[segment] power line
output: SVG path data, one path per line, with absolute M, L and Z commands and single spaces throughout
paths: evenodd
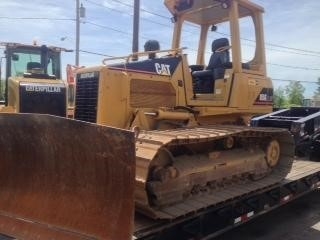
M 30 20 L 53 20 L 64 21 L 66 20 L 71 21 L 75 21 L 75 19 L 71 18 L 58 18 L 36 17 L 8 17 L 0 16 L 0 18 L 5 19 L 9 19 Z M 312 71 L 320 71 L 320 69 L 318 68 L 312 68 L 296 66 L 292 66 L 280 64 L 272 63 L 266 63 L 269 65 L 288 68 Z M 106 26 L 91 22 L 87 21 L 85 23 L 99 27 L 107 29 L 127 35 L 131 36 L 133 34 L 131 33 L 125 32 L 118 29 Z M 275 44 L 269 44 L 271 43 L 267 44 L 275 47 L 284 48 L 297 51 L 301 51 L 313 53 L 320 54 L 320 52 L 305 50 L 303 50 L 295 48 L 286 47 Z M 266 49 L 270 50 L 284 52 L 295 54 L 312 56 L 316 57 L 320 57 L 320 56 L 307 54 L 298 53 L 286 51 L 275 49 Z M 86 0 L 86 1 L 101 7 L 103 7 L 122 13 L 127 13 L 122 11 L 113 9 L 114 8 L 109 8 L 101 4 L 99 4 L 89 0 Z M 117 2 L 130 7 L 134 6 L 117 0 L 113 0 L 111 1 Z M 167 27 L 171 27 L 171 26 L 163 24 L 156 22 L 152 22 L 157 24 L 162 25 Z M 230 35 L 225 33 L 217 32 L 219 34 L 227 36 L 231 36 Z M 142 9 L 150 14 L 154 14 L 148 10 Z M 254 42 L 253 40 L 242 38 L 244 40 Z M 192 49 L 188 49 L 192 51 L 196 51 L 198 50 Z M 166 18 L 167 20 L 167 17 L 161 15 L 159 16 Z M 141 36 L 143 37 L 141 38 L 148 39 L 150 39 L 149 38 Z M 151 21 L 147 19 L 144 19 L 150 22 L 151 22 L 153 21 Z M 247 45 L 247 46 L 251 47 L 255 47 L 253 46 Z M 195 27 L 194 25 L 190 24 L 190 26 L 194 26 Z
M 297 52 L 288 51 L 276 49 L 266 48 L 268 50 L 281 52 L 299 55 L 309 56 L 316 57 L 320 57 L 320 56 L 320 52 L 302 49 L 295 48 L 283 46 L 277 44 L 269 43 L 264 43 L 267 45 L 279 48 L 282 48 L 295 51 L 299 51 Z M 106 6 L 102 4 L 97 3 L 90 0 L 85 0 L 88 2 L 95 5 L 115 11 L 120 13 L 125 14 L 132 16 L 132 14 L 128 14 L 127 12 L 112 8 Z M 150 20 L 151 19 L 142 18 L 143 20 L 148 21 L 155 24 L 167 27 L 172 28 L 172 26 L 154 21 Z M 110 0 L 116 2 L 129 7 L 133 7 L 133 5 L 125 3 L 121 1 L 117 0 Z M 230 37 L 230 34 L 228 34 L 220 32 L 215 32 L 221 35 Z M 252 42 L 256 42 L 255 40 L 244 38 L 240 38 L 243 40 Z M 147 10 L 143 9 L 140 9 L 154 15 L 159 15 Z M 188 22 L 187 26 L 197 27 L 196 25 L 189 23 Z M 160 16 L 167 19 L 168 19 L 168 17 L 161 15 Z M 187 31 L 185 32 L 194 33 L 191 31 Z M 314 53 L 312 54 L 305 54 L 307 53 Z M 313 55 L 315 54 L 319 54 L 319 55 Z M 246 45 L 249 46 L 251 45 Z M 304 52 L 306 53 L 301 53 Z
M 94 5 L 111 10 L 119 13 L 124 14 L 131 16 L 133 16 L 133 14 L 130 14 L 124 11 L 123 11 L 105 6 L 105 5 L 94 2 L 90 0 L 85 0 L 88 2 Z M 301 53 L 286 51 L 277 49 L 265 48 L 268 50 L 281 52 L 293 54 L 308 56 L 316 57 L 320 57 L 320 55 L 314 55 Z M 164 24 L 144 18 L 140 18 L 142 19 L 149 22 L 159 25 L 164 26 L 169 28 L 173 28 L 172 27 L 171 25 Z M 230 34 L 228 34 L 220 32 L 215 32 L 217 33 L 224 36 L 229 36 L 230 38 Z M 189 50 L 197 52 L 197 50 L 189 48 Z M 189 26 L 196 27 L 198 27 L 192 24 L 188 24 Z M 187 32 L 193 34 L 193 33 L 194 32 L 185 30 L 185 32 Z M 255 41 L 247 39 L 242 39 L 248 41 L 255 42 Z M 251 45 L 245 44 L 245 46 L 254 47 L 256 47 Z M 124 5 L 128 5 L 128 4 L 123 3 Z M 208 52 L 206 53 L 210 54 L 212 53 Z M 129 5 L 129 6 L 133 6 L 131 5 Z
M 132 32 L 126 32 L 118 29 L 103 25 L 99 24 L 89 21 L 85 21 L 85 23 L 91 25 L 102 28 L 114 31 L 128 36 L 132 37 Z M 141 36 L 141 38 L 147 40 L 152 39 L 146 36 Z M 162 44 L 166 45 L 166 43 L 160 42 Z
M 280 52 L 294 54 L 304 56 L 319 57 L 320 57 L 320 55 L 316 55 L 312 54 L 304 53 L 293 52 L 289 51 L 276 49 L 270 48 L 266 48 L 267 50 Z
M 299 80 L 287 79 L 271 78 L 272 81 L 276 81 L 293 82 L 299 82 L 312 84 L 316 84 L 319 83 L 315 81 Z M 100 53 L 84 50 L 78 50 L 81 52 L 89 54 L 101 56 L 106 57 L 116 57 L 112 55 L 108 55 L 106 54 Z
M 279 81 L 294 82 L 301 82 L 306 83 L 317 84 L 317 82 L 315 81 L 299 80 L 285 79 L 271 78 L 272 81 Z
M 288 68 L 295 69 L 303 70 L 312 71 L 320 71 L 320 69 L 318 68 L 310 68 L 306 67 L 294 66 L 279 64 L 273 63 L 266 63 L 269 65 L 275 66 Z
M 298 80 L 288 79 L 284 79 L 272 78 L 273 81 L 296 81 L 308 83 L 318 83 L 314 81 Z M 80 50 L 80 52 L 82 52 L 90 54 L 103 56 L 108 57 L 116 57 L 114 56 L 101 53 L 93 52 L 84 50 Z M 283 65 L 279 65 L 283 67 L 297 68 L 298 67 Z M 310 69 L 313 70 L 320 70 L 320 69 Z M 278 65 L 276 64 L 270 64 L 273 65 Z M 305 68 L 304 70 L 306 70 Z
M 283 48 L 285 49 L 297 51 L 311 53 L 316 54 L 320 54 L 320 52 L 316 51 L 307 50 L 305 49 L 301 49 L 290 47 L 288 47 L 276 44 L 271 43 L 267 43 L 265 44 L 271 46 L 276 47 Z M 250 41 L 247 39 L 243 39 L 248 41 Z M 249 40 L 251 41 L 253 41 L 253 40 Z
M 293 54 L 300 55 L 316 57 L 320 57 L 320 55 L 313 55 L 316 54 L 320 54 L 320 52 L 314 52 L 312 51 L 293 48 L 282 46 L 274 44 L 269 43 L 265 43 L 265 45 L 273 46 L 275 47 L 289 49 L 291 50 L 300 51 L 300 52 L 296 52 L 282 50 L 269 48 L 265 48 L 268 50 L 281 52 Z M 232 35 L 216 31 L 215 33 L 217 33 L 221 35 L 230 37 Z M 243 40 L 251 42 L 257 42 L 254 40 L 245 38 L 241 38 L 241 40 Z M 313 53 L 315 54 L 311 54 L 301 53 L 301 52 L 306 52 Z M 256 46 L 247 45 L 246 43 L 246 46 L 254 47 Z
M 109 9 L 109 10 L 123 14 L 125 14 L 129 16 L 133 16 L 133 14 L 128 13 L 124 11 L 119 10 L 114 8 L 109 7 L 99 3 L 94 2 L 90 0 L 85 0 L 89 3 L 93 5 L 94 5 L 104 8 Z M 140 19 L 159 25 L 170 28 L 172 28 L 172 26 L 157 22 L 143 17 L 140 17 Z
M 267 63 L 265 64 L 275 66 L 288 68 L 292 69 L 296 69 L 312 71 L 320 71 L 320 69 L 318 68 L 312 68 L 296 66 L 285 65 L 281 64 L 271 63 Z M 91 22 L 87 21 L 85 23 L 98 27 L 99 27 L 111 30 L 125 35 L 132 36 L 132 33 L 130 33 L 123 31 L 110 27 L 106 26 Z M 140 36 L 143 38 L 148 40 L 149 38 L 145 36 Z M 188 49 L 195 52 L 197 52 L 197 50 L 195 49 Z
M 167 19 L 168 19 L 168 17 L 163 15 L 158 14 L 150 11 L 143 8 L 140 8 L 141 11 L 148 13 L 152 15 Z M 117 0 L 111 0 L 111 1 L 119 3 L 122 5 L 132 8 L 135 7 L 131 4 L 125 3 L 121 1 Z M 88 0 L 86 0 L 86 1 L 96 5 L 101 5 L 99 6 L 107 8 L 111 9 L 110 8 L 104 5 Z M 116 10 L 119 11 L 121 10 Z
M 60 20 L 65 21 L 63 20 L 75 21 L 75 19 L 69 18 L 57 18 L 35 17 L 0 17 L 0 19 L 9 19 L 30 20 Z M 307 53 L 318 54 L 320 55 L 320 51 L 315 51 L 309 50 L 290 47 L 272 43 L 265 43 L 265 45 L 273 46 L 274 47 L 286 49 L 301 52 Z M 90 0 L 85 0 L 88 2 L 95 5 L 106 8 L 121 13 L 127 13 L 123 11 L 108 7 L 102 4 L 100 4 Z M 161 15 L 145 9 L 144 8 L 140 8 L 140 10 L 159 17 L 163 18 L 168 19 L 168 17 L 163 15 Z M 110 1 L 116 2 L 123 5 L 128 7 L 133 8 L 132 4 L 125 3 L 121 1 L 117 0 L 112 0 Z M 293 54 L 304 55 L 309 56 L 320 57 L 320 56 L 307 54 L 297 53 L 296 52 L 282 51 L 284 52 Z M 156 24 L 168 27 L 172 27 L 171 26 L 157 22 L 147 19 L 144 18 L 144 20 L 155 23 Z M 241 39 L 246 41 L 255 42 L 255 40 L 245 38 L 241 38 Z M 231 36 L 228 34 L 220 32 L 215 32 L 221 35 L 227 36 Z M 266 48 L 269 50 L 282 52 L 281 50 L 274 49 L 270 49 Z M 187 24 L 193 27 L 197 27 L 196 26 L 192 24 Z
M 124 11 L 108 7 L 102 4 L 100 4 L 90 0 L 86 0 L 87 2 L 97 6 L 111 10 L 117 12 L 131 16 L 133 16 L 133 14 L 130 14 Z M 171 26 L 153 21 L 152 21 L 148 19 L 142 18 L 143 19 L 150 22 L 167 27 L 172 28 L 172 26 Z M 121 3 L 124 5 L 131 7 L 133 7 L 132 5 L 124 3 L 119 1 L 113 0 L 114 1 Z M 285 52 L 296 54 L 303 55 L 305 54 L 299 53 L 290 52 L 286 51 L 282 51 Z M 229 36 L 231 35 L 223 33 L 220 32 L 216 32 L 219 34 L 226 36 L 226 35 Z M 111 29 L 107 27 L 99 25 L 101 26 L 99 27 L 107 28 L 111 30 L 117 31 L 119 31 L 115 29 Z M 196 52 L 198 50 L 189 48 L 189 50 Z M 196 26 L 192 24 L 187 24 L 193 27 L 197 27 Z M 281 51 L 282 50 L 270 49 L 271 50 L 277 51 Z M 192 34 L 194 33 L 191 31 L 185 31 Z M 320 57 L 320 56 L 315 55 L 311 55 L 311 56 Z M 253 47 L 255 46 L 247 45 L 245 46 Z M 98 24 L 94 24 L 92 25 L 99 26 Z M 212 53 L 208 52 L 206 53 L 210 54 Z M 306 54 L 306 55 L 310 56 L 307 54 Z
M 168 19 L 168 17 L 163 15 L 158 14 L 150 11 L 143 8 L 140 8 L 141 11 L 151 14 L 155 16 L 157 16 L 163 18 Z M 111 0 L 111 1 L 119 3 L 125 6 L 127 6 L 133 8 L 133 5 L 131 4 L 125 3 L 121 1 L 117 0 Z
M 127 35 L 133 36 L 132 35 L 132 33 L 130 33 L 114 28 L 107 26 L 101 25 L 93 22 L 87 21 L 85 21 L 85 23 L 91 25 L 102 28 L 107 29 L 120 33 Z
M 18 20 L 46 20 L 63 21 L 74 21 L 77 19 L 69 18 L 56 18 L 40 17 L 14 17 L 0 16 L 0 19 Z
M 90 51 L 84 50 L 79 50 L 79 52 L 81 52 L 89 54 L 102 56 L 107 57 L 115 57 L 115 56 L 104 54 Z

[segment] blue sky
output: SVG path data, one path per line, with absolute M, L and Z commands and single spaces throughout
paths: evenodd
M 268 75 L 273 79 L 281 79 L 273 81 L 275 88 L 286 85 L 290 82 L 284 80 L 300 80 L 306 89 L 305 96 L 312 97 L 317 84 L 306 82 L 315 82 L 320 75 L 320 47 L 319 43 L 320 35 L 320 18 L 319 14 L 320 8 L 320 0 L 301 1 L 293 0 L 251 0 L 265 8 L 264 19 Z M 37 40 L 39 44 L 55 45 L 71 49 L 75 49 L 75 0 L 24 0 L 0 0 L 0 41 L 11 42 L 32 43 L 33 40 Z M 113 56 L 124 56 L 131 52 L 132 46 L 132 26 L 133 0 L 80 0 L 86 9 L 86 17 L 81 24 L 80 64 L 85 66 L 100 65 L 104 56 L 86 53 L 90 52 Z M 171 47 L 172 25 L 170 21 L 171 16 L 163 4 L 163 0 L 140 0 L 141 6 L 140 41 L 140 50 L 142 50 L 145 41 L 149 39 L 158 39 L 163 50 Z M 186 40 L 182 41 L 182 46 L 188 47 L 189 62 L 194 63 L 194 49 L 191 45 L 197 42 L 191 37 L 198 32 L 190 27 Z M 63 69 L 67 63 L 75 64 L 74 53 L 63 53 Z M 253 42 L 242 40 L 249 52 Z M 244 32 L 242 38 L 252 39 L 252 33 Z M 225 33 L 223 26 L 218 32 Z M 222 37 L 217 33 L 213 38 Z M 190 35 L 190 30 L 196 33 Z

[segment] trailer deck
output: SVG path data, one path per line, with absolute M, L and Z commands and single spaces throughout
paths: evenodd
M 204 207 L 199 211 L 187 214 L 174 220 L 154 220 L 137 213 L 135 217 L 135 226 L 133 239 L 146 240 L 150 240 L 155 239 L 159 240 L 164 239 L 210 239 L 244 223 L 284 205 L 320 187 L 320 162 L 314 162 L 301 158 L 295 160 L 292 169 L 286 178 L 279 183 L 271 186 L 265 187 L 268 182 L 274 182 L 268 177 L 258 181 L 240 184 L 220 191 L 219 195 L 208 197 L 203 197 L 199 196 L 181 206 L 187 207 L 188 204 L 200 204 Z M 11 240 L 14 238 L 0 234 L 0 239 L 5 240 Z M 183 209 L 176 208 L 178 215 Z
M 171 214 L 180 214 L 187 210 L 188 205 L 197 204 L 202 207 L 200 211 L 187 214 L 182 217 L 170 221 L 160 220 L 152 220 L 137 213 L 135 217 L 135 224 L 134 239 L 205 239 L 216 236 L 255 217 L 270 211 L 275 208 L 279 207 L 319 187 L 320 185 L 320 162 L 314 162 L 303 159 L 296 159 L 290 172 L 286 178 L 279 183 L 270 185 L 274 180 L 275 175 L 257 181 L 253 181 L 235 185 L 220 191 L 218 195 L 208 195 L 195 197 L 177 206 L 173 209 L 168 208 L 166 211 Z

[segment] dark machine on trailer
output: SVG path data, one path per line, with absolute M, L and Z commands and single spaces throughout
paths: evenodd
M 296 148 L 296 156 L 306 156 L 313 160 L 320 161 L 320 107 L 293 107 L 289 109 L 284 109 L 252 119 L 251 124 L 252 126 L 261 127 L 278 127 L 285 128 L 291 131 L 294 137 Z

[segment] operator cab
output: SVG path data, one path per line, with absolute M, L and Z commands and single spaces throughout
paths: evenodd
M 6 45 L 6 49 L 7 67 L 6 78 L 13 77 L 18 77 L 20 76 L 36 78 L 53 79 L 61 79 L 60 58 L 60 51 L 54 48 L 49 48 L 46 46 L 23 45 L 19 44 L 15 45 L 14 44 Z
M 252 76 L 259 76 L 266 79 L 266 67 L 263 29 L 262 18 L 263 8 L 247 0 L 165 0 L 165 4 L 173 16 L 174 28 L 172 45 L 172 49 L 176 49 L 187 46 L 188 61 L 193 62 L 189 67 L 192 81 L 186 81 L 187 99 L 188 105 L 195 106 L 230 106 L 230 102 L 232 87 L 235 81 Z M 251 33 L 249 44 L 242 44 L 244 38 L 246 40 Z M 196 40 L 194 36 L 199 36 Z

